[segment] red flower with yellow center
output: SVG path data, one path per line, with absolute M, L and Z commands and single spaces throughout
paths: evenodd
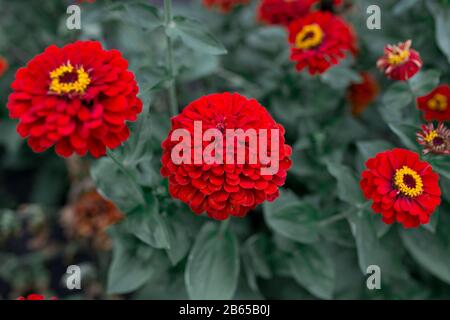
M 0 56 L 0 77 L 3 76 L 4 73 L 8 70 L 9 66 L 9 65 L 6 59 L 5 58 Z
M 424 146 L 423 154 L 431 153 L 436 154 L 450 154 L 450 130 L 441 122 L 436 129 L 432 122 L 427 125 L 422 125 L 422 131 L 417 134 L 417 140 L 420 145 Z
M 370 74 L 366 72 L 361 73 L 362 83 L 354 83 L 348 88 L 347 93 L 347 98 L 350 102 L 352 107 L 351 111 L 354 116 L 360 115 L 365 109 L 369 105 L 375 100 L 379 93 L 379 87 L 377 82 L 375 78 Z
M 55 145 L 56 154 L 67 157 L 75 153 L 83 156 L 89 151 L 95 158 L 104 155 L 107 147 L 112 149 L 117 147 L 129 137 L 128 121 L 135 121 L 142 108 L 142 102 L 137 98 L 138 88 L 133 73 L 127 70 L 128 63 L 117 50 L 104 50 L 98 41 L 79 41 L 61 48 L 52 45 L 41 54 L 33 58 L 26 67 L 19 69 L 12 85 L 13 92 L 10 96 L 7 107 L 11 118 L 20 120 L 16 129 L 22 137 L 27 138 L 29 146 L 36 152 L 42 152 Z
M 416 227 L 422 224 L 428 223 L 431 215 L 440 204 L 441 200 L 441 193 L 438 182 L 439 176 L 433 172 L 431 165 L 426 162 L 420 160 L 418 154 L 408 150 L 402 149 L 395 149 L 379 153 L 373 158 L 369 159 L 366 163 L 367 168 L 362 174 L 361 187 L 366 198 L 373 200 L 372 208 L 377 213 L 381 214 L 383 222 L 390 224 L 396 221 L 402 224 L 406 228 Z
M 352 28 L 348 25 L 340 18 L 328 12 L 314 12 L 305 17 L 297 19 L 289 25 L 289 40 L 291 44 L 291 60 L 296 62 L 296 68 L 300 71 L 307 67 L 310 74 L 323 73 L 331 67 L 339 62 L 339 60 L 345 58 L 346 52 L 350 52 L 355 55 L 357 51 L 356 40 Z
M 428 121 L 436 120 L 439 121 L 450 121 L 450 89 L 447 83 L 439 86 L 427 95 L 417 98 L 417 103 L 418 109 L 422 110 L 424 119 Z
M 421 68 L 423 63 L 418 52 L 413 49 L 411 49 L 412 41 L 408 39 L 408 41 L 394 45 L 387 45 L 384 50 L 384 54 L 377 62 L 377 67 L 384 72 L 387 77 L 393 80 L 407 80 L 414 76 Z
M 161 175 L 169 178 L 169 191 L 172 196 L 188 204 L 197 215 L 205 212 L 214 219 L 223 220 L 231 216 L 243 217 L 252 209 L 266 200 L 272 201 L 279 196 L 279 187 L 284 184 L 288 170 L 291 165 L 291 148 L 285 144 L 283 127 L 275 122 L 266 109 L 253 99 L 249 99 L 238 94 L 224 93 L 205 96 L 189 104 L 180 114 L 172 119 L 172 129 L 167 138 L 162 144 L 163 151 Z M 208 132 L 209 128 L 217 132 L 222 132 L 224 136 L 215 138 L 214 144 L 219 144 L 219 153 L 223 153 L 223 163 L 202 161 L 196 163 L 195 155 L 204 154 L 209 147 L 211 142 L 195 141 L 195 123 L 202 123 L 202 130 Z M 186 154 L 189 163 L 174 161 L 172 152 L 182 143 L 172 137 L 181 130 L 189 134 L 194 140 Z M 229 130 L 242 130 L 246 132 L 254 131 L 254 141 L 259 140 L 258 145 L 255 149 L 250 139 L 237 138 L 237 142 L 231 145 L 226 142 Z M 238 145 L 245 150 L 245 156 L 241 162 L 235 157 Z M 265 161 L 261 156 L 261 151 L 272 156 L 276 155 L 276 161 Z M 263 169 L 276 165 L 273 173 L 266 174 Z M 225 155 L 230 151 L 234 152 L 230 162 Z M 268 141 L 265 149 L 260 143 L 265 137 Z M 272 144 L 272 138 L 278 139 L 277 149 Z M 250 161 L 252 155 L 257 155 L 254 162 Z
M 258 18 L 259 20 L 268 24 L 272 24 L 287 25 L 291 22 L 297 18 L 302 17 L 306 15 L 310 12 L 311 6 L 318 0 L 263 0 L 260 5 L 258 9 Z
M 226 13 L 230 12 L 233 8 L 238 6 L 240 5 L 244 5 L 248 4 L 251 0 L 203 0 L 203 4 L 207 7 L 214 8 L 218 8 L 221 12 Z

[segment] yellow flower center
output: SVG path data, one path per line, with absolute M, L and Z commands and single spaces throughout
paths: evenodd
M 428 101 L 428 106 L 431 110 L 438 111 L 444 111 L 447 109 L 448 105 L 447 97 L 444 95 L 437 93 L 439 94 L 434 95 L 433 98 Z
M 78 67 L 73 67 L 69 62 L 66 64 L 64 64 L 59 67 L 51 72 L 50 73 L 51 82 L 49 90 L 53 93 L 60 94 L 69 94 L 73 93 L 80 94 L 84 94 L 88 86 L 91 82 L 89 75 L 82 66 Z
M 398 190 L 404 195 L 410 197 L 417 197 L 423 193 L 423 182 L 420 176 L 417 172 L 406 166 L 404 166 L 400 169 L 396 170 L 394 178 L 394 184 Z
M 397 65 L 401 64 L 406 61 L 409 57 L 410 55 L 410 51 L 406 49 L 404 50 L 402 50 L 397 47 L 393 52 L 388 55 L 388 60 L 389 64 L 393 65 Z
M 322 30 L 318 24 L 311 24 L 303 27 L 301 31 L 297 34 L 296 39 L 296 48 L 306 50 L 315 47 L 321 43 L 323 39 L 324 35 Z
M 431 143 L 437 136 L 438 138 L 438 134 L 436 130 L 434 130 L 430 132 L 425 136 L 424 140 L 429 143 Z

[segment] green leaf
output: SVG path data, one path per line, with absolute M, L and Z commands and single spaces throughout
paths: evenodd
M 441 72 L 436 70 L 429 70 L 427 71 L 422 71 L 409 80 L 410 85 L 412 91 L 415 96 L 422 96 L 432 91 L 439 83 Z
M 407 83 L 403 82 L 396 82 L 388 88 L 382 98 L 383 103 L 386 108 L 399 109 L 403 108 L 409 104 L 413 101 L 413 96 Z
M 406 248 L 412 256 L 421 266 L 446 283 L 450 284 L 450 227 L 450 221 L 445 215 L 441 215 L 441 220 L 436 233 L 434 234 L 428 231 L 424 228 L 406 229 L 402 229 L 400 233 L 404 244 Z
M 393 239 L 393 233 L 389 233 L 384 237 L 384 233 L 388 232 L 376 224 L 375 219 L 381 220 L 381 216 L 374 213 L 369 209 L 362 208 L 349 215 L 349 221 L 356 243 L 359 267 L 365 276 L 369 265 L 375 265 L 379 266 L 387 277 L 401 277 L 401 271 L 404 267 L 401 262 L 402 258 L 402 251 L 396 243 L 397 239 Z M 379 237 L 383 235 L 383 238 Z
M 341 200 L 346 202 L 354 206 L 363 203 L 364 201 L 360 188 L 359 183 L 357 179 L 351 169 L 346 166 L 328 161 L 327 166 L 329 172 L 337 181 L 338 196 Z
M 408 10 L 415 6 L 420 0 L 401 0 L 397 2 L 393 9 L 393 14 L 395 15 L 399 15 L 404 13 Z
M 330 69 L 325 73 L 321 77 L 322 81 L 326 83 L 335 89 L 339 90 L 343 90 L 353 83 L 357 83 L 361 82 L 361 78 L 359 74 L 355 71 L 346 66 L 342 66 L 338 65 Z
M 145 243 L 156 248 L 163 249 L 170 249 L 169 234 L 167 220 L 159 214 L 158 201 L 153 195 L 149 195 L 147 201 L 148 203 L 146 207 L 141 207 L 129 214 L 124 222 L 126 230 L 132 234 Z
M 205 28 L 203 24 L 195 20 L 185 17 L 178 16 L 173 18 L 173 25 L 169 26 L 167 31 L 170 36 L 176 35 L 180 37 L 184 44 L 194 50 L 214 55 L 220 55 L 228 53 L 223 45 Z
M 370 141 L 363 141 L 357 142 L 357 147 L 364 161 L 366 161 L 374 156 L 379 153 L 393 148 L 393 145 L 389 142 L 382 140 L 374 140 Z
M 298 250 L 294 252 L 292 257 L 289 262 L 290 269 L 295 280 L 313 295 L 322 299 L 331 299 L 333 294 L 335 279 L 335 272 L 332 260 L 328 254 L 316 246 L 299 245 Z
M 120 234 L 115 229 L 111 229 L 110 232 L 113 239 L 113 252 L 112 261 L 108 272 L 107 289 L 109 294 L 118 294 L 127 293 L 136 290 L 149 280 L 153 272 L 151 266 L 151 262 L 155 249 L 149 246 L 143 246 L 138 244 L 132 237 Z
M 95 162 L 91 169 L 91 175 L 96 185 L 98 190 L 103 196 L 112 201 L 125 213 L 132 211 L 134 209 L 142 202 L 139 196 L 140 193 L 136 190 L 136 186 L 131 183 L 129 179 L 117 166 L 111 159 L 105 157 Z
M 450 162 L 447 155 L 443 156 L 434 156 L 429 162 L 431 163 L 434 170 L 447 179 L 450 179 Z
M 317 224 L 319 219 L 318 213 L 314 207 L 304 202 L 299 201 L 288 204 L 278 208 L 276 208 L 276 202 L 281 204 L 284 202 L 280 199 L 275 201 L 274 206 L 270 207 L 264 203 L 264 215 L 266 222 L 273 230 L 290 239 L 296 241 L 303 243 L 312 243 L 318 241 L 319 237 Z
M 258 287 L 255 279 L 259 276 L 265 279 L 269 279 L 272 275 L 270 267 L 268 261 L 267 257 L 269 252 L 269 240 L 267 236 L 263 234 L 255 234 L 247 240 L 244 244 L 242 251 L 243 265 L 246 272 L 249 286 L 253 291 L 258 291 Z
M 163 25 L 163 21 L 160 16 L 157 8 L 147 3 L 143 2 L 139 2 L 135 3 L 123 4 L 125 11 L 121 18 L 128 23 L 139 27 L 148 32 L 153 30 Z
M 168 237 L 168 241 L 170 245 L 170 249 L 167 250 L 167 253 L 173 266 L 177 264 L 188 254 L 191 244 L 191 239 L 188 234 L 185 223 L 177 213 L 168 218 L 167 225 Z
M 430 219 L 428 223 L 421 226 L 430 232 L 433 233 L 435 233 L 437 228 L 438 220 L 439 222 L 440 211 L 439 206 L 435 211 L 430 217 Z
M 185 272 L 185 280 L 188 293 L 191 299 L 200 300 L 223 300 L 232 298 L 237 287 L 239 272 L 239 257 L 237 241 L 233 233 L 228 230 L 220 233 L 216 224 L 212 223 L 206 223 L 198 235 L 190 254 L 188 260 Z
M 427 0 L 426 3 L 427 7 L 434 17 L 435 21 L 436 35 L 436 41 L 438 45 L 442 52 L 446 55 L 450 64 L 450 38 L 448 34 L 448 30 L 450 30 L 450 5 L 440 4 L 435 0 Z
M 390 128 L 397 136 L 406 148 L 413 150 L 418 151 L 419 147 L 418 144 L 415 139 L 416 138 L 416 134 L 419 130 L 417 127 L 409 124 L 392 123 L 388 123 Z

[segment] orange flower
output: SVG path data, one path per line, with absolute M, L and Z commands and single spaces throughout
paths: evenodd
M 63 213 L 62 222 L 68 232 L 84 238 L 91 238 L 94 242 L 95 246 L 102 249 L 108 249 L 110 245 L 109 237 L 105 231 L 109 226 L 116 223 L 122 219 L 123 215 L 119 210 L 112 202 L 104 199 L 97 191 L 94 190 L 83 193 L 74 204 L 66 208 Z
M 377 82 L 375 78 L 370 74 L 366 72 L 361 72 L 362 82 L 358 83 L 354 83 L 348 88 L 347 93 L 347 97 L 352 107 L 351 111 L 354 116 L 360 115 L 366 108 L 369 105 L 375 100 L 379 93 L 379 87 Z
M 9 66 L 8 62 L 4 57 L 0 56 L 0 77 L 8 70 Z

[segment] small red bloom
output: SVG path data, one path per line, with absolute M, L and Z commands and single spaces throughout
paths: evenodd
M 411 48 L 412 40 L 407 40 L 406 42 L 395 45 L 387 45 L 384 50 L 384 54 L 377 62 L 377 67 L 384 72 L 387 77 L 393 80 L 407 80 L 414 76 L 421 68 L 423 63 L 418 52 Z
M 424 119 L 428 121 L 436 120 L 439 121 L 450 121 L 450 89 L 447 83 L 439 86 L 432 91 L 428 94 L 424 96 L 417 98 L 417 103 L 418 109 L 422 110 Z
M 417 141 L 420 145 L 424 146 L 423 153 L 426 154 L 430 153 L 437 154 L 450 154 L 450 130 L 443 123 L 439 123 L 438 127 L 436 129 L 433 123 L 429 123 L 428 125 L 422 125 L 422 131 L 417 133 Z
M 244 5 L 248 4 L 251 0 L 203 0 L 203 4 L 207 7 L 214 8 L 214 7 L 218 8 L 221 12 L 226 13 L 230 12 L 233 8 L 240 5 Z
M 9 66 L 8 62 L 5 58 L 0 56 L 0 77 L 3 76 L 4 73 L 8 70 Z
M 169 178 L 169 191 L 173 197 L 179 199 L 188 204 L 197 215 L 205 212 L 214 219 L 223 220 L 231 216 L 243 217 L 252 209 L 266 200 L 272 201 L 279 196 L 279 187 L 284 184 L 288 170 L 291 165 L 290 157 L 292 150 L 284 141 L 284 128 L 273 119 L 263 106 L 253 99 L 249 99 L 238 94 L 224 93 L 205 96 L 191 103 L 177 116 L 172 119 L 172 129 L 167 138 L 162 144 L 163 151 L 161 175 Z M 214 138 L 214 145 L 220 144 L 218 153 L 222 152 L 223 162 L 208 162 L 205 158 L 199 162 L 195 162 L 195 155 L 204 155 L 211 142 L 201 141 L 196 146 L 195 127 L 200 121 L 203 131 L 214 131 L 223 133 L 221 138 Z M 189 144 L 189 154 L 186 155 L 190 163 L 183 162 L 175 164 L 172 153 L 179 144 L 188 142 L 174 138 L 174 132 L 186 131 L 195 141 Z M 250 140 L 237 138 L 237 143 L 227 144 L 226 137 L 230 130 L 240 130 L 247 132 L 253 131 L 254 141 L 258 141 L 258 152 Z M 268 162 L 261 158 L 261 151 L 276 156 L 277 160 Z M 238 146 L 245 149 L 244 161 L 239 162 L 237 150 Z M 265 174 L 262 170 L 276 164 L 275 174 Z M 279 148 L 275 149 L 271 141 L 277 138 Z M 266 137 L 268 141 L 266 148 L 262 147 L 261 142 Z M 255 161 L 251 161 L 251 155 L 256 155 Z M 230 153 L 232 154 L 232 161 L 227 160 Z
M 351 27 L 345 23 L 342 19 L 328 12 L 314 12 L 305 17 L 297 19 L 289 25 L 289 40 L 291 44 L 291 60 L 296 62 L 296 68 L 300 71 L 308 66 L 310 75 L 324 72 L 332 66 L 338 63 L 340 59 L 344 58 L 347 51 L 355 55 L 357 51 L 355 35 Z
M 45 297 L 43 295 L 35 294 L 30 294 L 26 297 L 21 296 L 16 299 L 18 300 L 45 300 Z M 57 300 L 56 296 L 49 299 L 52 300 Z
M 310 12 L 311 6 L 318 0 L 263 0 L 259 6 L 258 11 L 258 18 L 259 20 L 268 24 L 287 25 L 297 18 L 302 17 L 306 15 Z
M 417 227 L 418 225 L 428 223 L 431 215 L 440 204 L 441 200 L 441 193 L 438 182 L 439 176 L 432 169 L 430 164 L 420 160 L 418 154 L 408 150 L 402 149 L 394 149 L 392 150 L 379 153 L 373 158 L 369 159 L 366 163 L 367 168 L 362 174 L 362 179 L 360 184 L 366 198 L 373 200 L 372 208 L 377 213 L 381 213 L 383 222 L 387 224 L 391 224 L 396 221 L 403 224 L 405 228 Z
M 354 83 L 348 88 L 347 93 L 347 98 L 350 102 L 352 107 L 352 115 L 356 116 L 360 115 L 365 109 L 369 105 L 375 100 L 378 95 L 379 91 L 379 87 L 377 81 L 370 73 L 364 72 L 361 73 L 362 81 L 361 83 Z
M 25 67 L 18 70 L 14 81 L 11 86 L 14 92 L 9 96 L 8 106 L 10 118 L 19 119 L 17 130 L 22 137 L 28 137 L 28 145 L 36 152 L 42 152 L 55 145 L 56 154 L 67 157 L 75 152 L 80 155 L 84 155 L 89 151 L 95 158 L 106 154 L 106 147 L 114 149 L 129 137 L 129 129 L 126 122 L 136 120 L 142 108 L 142 102 L 137 98 L 138 88 L 133 73 L 127 70 L 128 63 L 117 50 L 104 50 L 98 41 L 78 41 L 61 48 L 52 45 L 41 54 L 33 58 Z

